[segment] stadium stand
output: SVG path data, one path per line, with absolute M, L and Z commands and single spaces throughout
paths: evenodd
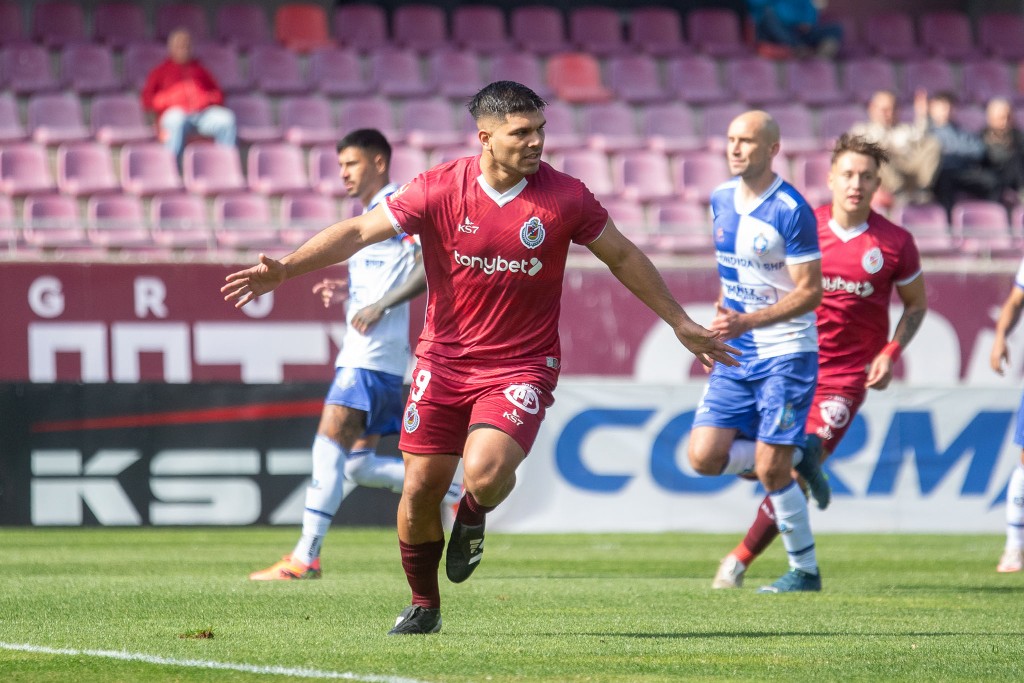
M 684 39 L 680 14 L 673 7 L 638 7 L 631 12 L 627 43 L 634 52 L 640 52 L 660 58 L 674 57 L 691 52 L 692 48 Z
M 586 144 L 591 148 L 609 153 L 613 153 L 629 150 L 639 149 L 645 146 L 645 141 L 638 133 L 636 118 L 633 108 L 623 101 L 612 101 L 585 105 L 580 108 L 580 129 L 586 139 Z
M 319 48 L 311 52 L 308 62 L 309 69 L 308 73 L 310 86 L 316 92 L 328 97 L 337 98 L 352 98 L 370 94 L 374 89 L 366 76 L 360 55 L 354 48 L 333 46 Z
M 185 28 L 190 34 L 194 43 L 198 44 L 208 40 L 211 33 L 207 20 L 205 7 L 201 4 L 189 2 L 169 2 L 155 6 L 154 35 L 159 42 L 165 42 L 171 32 L 179 28 Z
M 568 17 L 568 38 L 573 50 L 590 54 L 602 59 L 612 56 L 625 54 L 629 48 L 626 43 L 624 27 L 619 12 L 613 8 L 597 6 L 586 6 L 570 9 Z
M 280 246 L 280 235 L 272 216 L 269 199 L 263 195 L 243 193 L 220 195 L 214 199 L 213 216 L 213 226 L 214 236 L 218 244 L 223 247 L 248 250 L 270 248 Z
M 388 39 L 387 15 L 383 7 L 376 4 L 342 4 L 335 9 L 331 21 L 334 38 L 342 45 L 356 49 L 361 52 L 367 52 L 385 45 Z
M 60 72 L 63 85 L 81 95 L 90 96 L 99 93 L 110 93 L 120 91 L 123 87 L 121 76 L 115 68 L 115 60 L 111 48 L 100 44 L 90 43 L 73 43 L 64 47 L 60 56 Z
M 242 169 L 238 150 L 229 146 L 200 143 L 190 143 L 185 150 L 183 160 L 183 179 L 185 189 L 198 195 L 208 196 L 235 191 L 243 191 L 247 185 Z
M 247 179 L 249 188 L 255 192 L 266 195 L 280 195 L 292 192 L 304 192 L 309 190 L 304 157 L 301 149 L 293 145 L 282 143 L 258 143 L 249 148 L 247 162 Z
M 16 143 L 0 146 L 0 191 L 8 196 L 15 197 L 50 191 L 56 187 L 49 165 L 45 148 L 33 143 Z
M 917 19 L 920 32 L 920 45 L 930 56 L 950 60 L 964 60 L 979 56 L 975 44 L 969 17 L 965 13 L 945 10 L 926 12 Z
M 294 145 L 305 146 L 336 142 L 339 134 L 339 129 L 335 122 L 330 102 L 322 95 L 300 95 L 281 98 L 279 105 L 279 118 L 284 139 Z
M 31 36 L 33 40 L 51 49 L 58 48 L 77 43 L 89 42 L 90 37 L 86 30 L 85 11 L 80 2 L 57 0 L 36 3 L 32 9 L 32 27 Z
M 544 56 L 569 51 L 572 47 L 567 41 L 565 19 L 561 11 L 554 7 L 534 4 L 514 7 L 510 13 L 510 35 L 517 48 L 533 54 Z
M 83 197 L 99 194 L 120 192 L 121 186 L 114 171 L 113 157 L 108 146 L 101 143 L 87 141 L 61 144 L 57 150 L 57 186 L 60 192 L 75 197 Z
M 490 55 L 507 52 L 512 48 L 506 26 L 505 14 L 500 7 L 484 5 L 459 5 L 453 9 L 451 17 L 451 36 L 453 44 L 458 48 L 471 51 L 477 54 Z
M 449 43 L 445 11 L 440 6 L 421 4 L 403 4 L 395 8 L 392 15 L 392 40 L 396 45 L 421 53 L 428 53 L 448 47 Z
M 273 106 L 269 97 L 257 92 L 231 95 L 226 97 L 226 106 L 234 112 L 236 119 L 238 140 L 244 144 L 250 144 L 262 142 L 271 142 L 281 140 L 283 136 L 282 130 L 275 120 Z
M 97 41 L 117 50 L 122 50 L 130 43 L 147 39 L 151 36 L 150 24 L 146 21 L 145 9 L 139 3 L 124 1 L 99 2 L 95 8 L 93 16 L 94 36 Z
M 644 204 L 668 199 L 677 196 L 678 192 L 673 181 L 669 160 L 664 154 L 648 150 L 633 150 L 614 155 L 612 162 L 613 174 L 617 189 L 624 198 Z
M 253 47 L 273 42 L 265 8 L 257 4 L 249 2 L 231 2 L 220 6 L 216 10 L 214 25 L 214 36 L 220 42 L 231 45 L 242 51 L 247 51 Z
M 107 248 L 126 249 L 150 248 L 155 246 L 145 219 L 143 204 L 141 200 L 133 195 L 121 194 L 99 195 L 89 198 L 86 211 L 86 224 L 87 236 L 91 244 Z
M 121 150 L 120 161 L 120 175 L 121 185 L 125 192 L 143 197 L 175 192 L 182 190 L 182 181 L 174 154 L 162 144 L 151 142 L 125 144 Z
M 283 47 L 301 53 L 307 53 L 333 44 L 329 31 L 327 11 L 321 5 L 310 3 L 288 3 L 277 7 L 274 16 L 274 39 Z
M 638 53 L 610 57 L 606 62 L 607 83 L 617 99 L 633 105 L 667 101 L 670 96 L 661 79 L 658 61 L 650 55 Z
M 91 137 L 91 133 L 85 124 L 81 100 L 73 93 L 44 93 L 34 95 L 29 99 L 27 113 L 28 127 L 33 140 L 44 145 L 57 145 L 64 142 L 87 139 Z
M 206 207 L 202 198 L 193 194 L 179 193 L 155 196 L 151 205 L 151 220 L 153 241 L 157 244 L 174 250 L 191 249 L 206 249 L 214 246 L 213 233 L 206 215 Z

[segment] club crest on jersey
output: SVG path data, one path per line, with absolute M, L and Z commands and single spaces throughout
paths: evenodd
M 504 394 L 508 401 L 517 407 L 532 415 L 537 414 L 540 408 L 540 400 L 536 389 L 530 385 L 526 384 L 516 384 L 508 386 L 504 391 Z
M 764 255 L 768 249 L 768 238 L 763 234 L 758 234 L 753 241 L 752 247 L 754 252 L 758 255 Z
M 796 421 L 795 415 L 795 411 L 791 403 L 787 402 L 781 411 L 778 423 L 778 429 L 781 431 L 785 431 L 793 427 Z
M 863 254 L 861 263 L 864 270 L 870 274 L 874 274 L 880 271 L 884 264 L 884 259 L 881 251 L 878 247 L 874 247 Z
M 524 246 L 531 249 L 536 248 L 544 241 L 546 232 L 544 227 L 539 218 L 535 217 L 531 217 L 522 227 L 520 233 L 520 239 Z
M 836 396 L 822 401 L 819 407 L 821 417 L 824 423 L 829 426 L 836 429 L 840 429 L 846 426 L 851 419 L 849 402 L 841 397 Z
M 406 432 L 411 433 L 415 431 L 420 426 L 420 417 L 418 413 L 417 404 L 412 401 L 407 407 L 404 416 L 404 428 Z

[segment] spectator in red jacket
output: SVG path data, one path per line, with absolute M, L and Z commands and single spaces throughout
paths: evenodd
M 168 59 L 155 67 L 148 76 L 142 92 L 142 102 L 145 109 L 155 113 L 164 144 L 176 155 L 180 165 L 186 140 L 190 133 L 211 137 L 219 144 L 232 145 L 236 144 L 236 123 L 234 113 L 223 105 L 224 95 L 213 76 L 192 55 L 190 33 L 184 29 L 177 29 L 168 36 Z

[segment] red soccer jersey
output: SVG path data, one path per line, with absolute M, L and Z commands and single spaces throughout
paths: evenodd
M 865 225 L 848 231 L 831 222 L 832 206 L 827 205 L 816 209 L 820 248 L 822 253 L 823 299 L 817 310 L 819 342 L 819 383 L 828 378 L 828 385 L 863 388 L 866 369 L 889 340 L 889 305 L 894 287 L 908 284 L 921 274 L 919 253 L 910 233 L 872 211 Z
M 422 174 L 390 196 L 386 205 L 396 229 L 420 236 L 429 292 L 425 325 L 415 353 L 434 372 L 465 381 L 496 377 L 528 366 L 557 368 L 560 363 L 558 324 L 565 263 L 570 242 L 587 245 L 599 236 L 607 223 L 607 213 L 583 183 L 542 163 L 538 172 L 501 196 L 482 180 L 479 157 L 469 157 L 439 165 Z

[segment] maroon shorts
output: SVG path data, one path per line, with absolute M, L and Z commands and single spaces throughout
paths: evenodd
M 414 372 L 399 442 L 400 451 L 417 454 L 462 454 L 470 426 L 480 424 L 492 426 L 508 434 L 528 453 L 532 447 L 547 409 L 553 402 L 554 379 L 543 373 L 526 372 L 480 383 L 466 383 L 433 373 L 418 365 Z
M 837 448 L 866 397 L 867 388 L 852 389 L 823 386 L 818 384 L 811 409 L 808 415 L 805 430 L 807 434 L 815 434 L 822 440 L 824 452 L 829 455 Z

